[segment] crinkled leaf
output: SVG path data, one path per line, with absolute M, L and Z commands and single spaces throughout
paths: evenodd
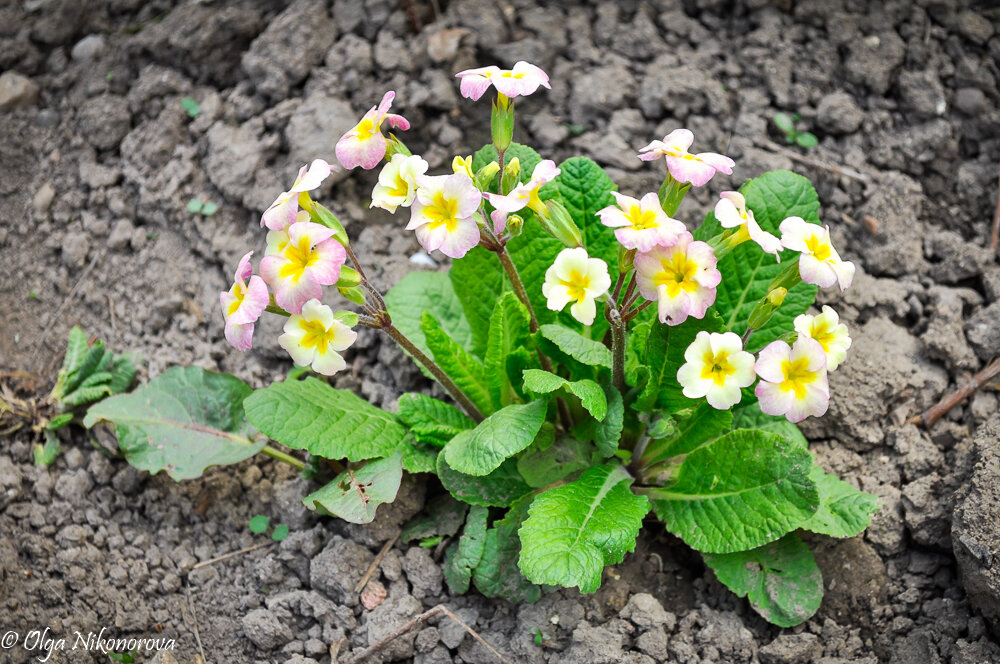
M 434 536 L 450 536 L 456 534 L 462 525 L 469 507 L 466 503 L 458 501 L 447 494 L 443 494 L 430 500 L 419 515 L 410 520 L 400 533 L 400 541 L 404 543 L 417 539 L 423 539 Z
M 352 461 L 388 456 L 396 450 L 406 437 L 407 433 L 394 414 L 381 410 L 347 390 L 335 389 L 317 378 L 309 377 L 301 381 L 283 381 L 255 391 L 244 402 L 248 420 L 259 430 L 272 439 L 294 449 L 304 449 L 315 455 L 330 459 L 346 458 Z
M 112 394 L 109 385 L 98 385 L 96 386 L 81 386 L 63 397 L 62 401 L 63 405 L 72 408 L 96 402 Z
M 310 509 L 336 516 L 353 523 L 369 523 L 374 519 L 378 505 L 392 502 L 395 498 L 400 485 L 402 474 L 401 452 L 397 451 L 392 456 L 371 461 L 360 468 L 343 472 L 322 488 L 305 497 L 302 502 Z
M 728 431 L 732 428 L 732 415 L 730 411 L 722 411 L 714 409 L 706 401 L 702 400 L 695 407 L 674 413 L 673 420 L 674 427 L 669 435 L 655 443 L 656 452 L 647 455 L 648 461 L 652 463 L 691 452 Z
M 717 289 L 717 295 L 714 307 L 722 317 L 726 329 L 741 335 L 746 331 L 749 314 L 760 299 L 767 294 L 767 287 L 789 261 L 795 260 L 797 252 L 782 251 L 780 265 L 773 255 L 765 253 L 754 242 L 744 242 L 720 260 L 717 266 L 723 277 Z M 817 193 L 807 178 L 789 171 L 778 170 L 766 173 L 745 183 L 740 189 L 756 220 L 764 230 L 780 237 L 779 225 L 788 216 L 798 216 L 811 223 L 819 224 L 819 203 Z M 747 349 L 754 352 L 793 328 L 793 319 L 806 311 L 815 299 L 816 287 L 801 282 L 789 291 L 783 303 L 766 325 L 752 334 L 747 343 Z M 723 230 L 713 213 L 709 213 L 702 225 L 695 234 L 696 239 L 707 240 Z
M 594 422 L 588 429 L 589 436 L 604 457 L 611 457 L 617 452 L 624 423 L 624 404 L 622 394 L 609 383 L 603 386 L 608 404 L 608 413 L 602 422 Z
M 543 492 L 534 499 L 519 533 L 522 545 L 519 566 L 523 574 L 534 583 L 549 585 L 578 586 L 583 593 L 595 592 L 600 586 L 603 569 L 606 565 L 620 563 L 627 552 L 633 551 L 642 520 L 649 510 L 648 499 L 630 492 L 632 477 L 618 464 L 608 464 L 589 468 L 574 482 Z
M 473 572 L 473 580 L 476 587 L 486 597 L 498 597 L 514 603 L 537 601 L 541 595 L 541 589 L 522 575 L 517 564 L 521 546 L 518 531 L 527 514 L 528 507 L 531 503 L 531 497 L 527 496 L 512 505 L 506 516 L 502 519 L 497 521 L 487 530 L 482 558 Z
M 531 491 L 519 473 L 515 459 L 509 459 L 488 475 L 482 476 L 473 476 L 460 473 L 449 466 L 444 454 L 439 454 L 437 460 L 437 473 L 442 485 L 456 498 L 473 505 L 505 507 Z
M 434 360 L 444 372 L 483 414 L 492 413 L 495 409 L 489 387 L 489 382 L 486 370 L 482 363 L 451 337 L 443 328 L 432 312 L 426 311 L 421 318 L 421 327 L 425 337 L 425 341 L 433 356 Z
M 789 421 L 784 417 L 779 417 L 765 414 L 761 411 L 758 403 L 751 390 L 745 388 L 743 401 L 732 410 L 732 429 L 759 429 L 780 435 L 804 447 L 808 447 L 808 442 L 797 425 Z
M 414 435 L 417 441 L 442 447 L 453 437 L 462 431 L 473 428 L 476 424 L 473 420 L 453 406 L 432 397 L 418 393 L 404 393 L 398 400 L 399 417 Z
M 175 481 L 199 477 L 208 466 L 238 463 L 256 454 L 264 445 L 265 441 L 250 439 L 253 431 L 244 414 L 243 400 L 252 392 L 251 388 L 234 376 L 209 372 L 197 367 L 173 367 L 132 393 L 110 397 L 90 407 L 84 419 L 84 426 L 89 427 L 103 420 L 115 425 L 119 446 L 129 463 L 137 468 L 154 474 L 164 469 Z
M 547 394 L 563 388 L 581 400 L 581 404 L 597 421 L 603 421 L 607 414 L 608 404 L 604 391 L 598 383 L 589 379 L 583 379 L 576 381 L 570 381 L 547 371 L 536 369 L 531 369 L 523 371 L 524 388 L 538 395 Z
M 639 410 L 661 409 L 670 412 L 697 405 L 697 401 L 685 397 L 677 378 L 678 369 L 685 363 L 684 353 L 693 341 L 699 331 L 718 332 L 722 330 L 722 321 L 713 310 L 709 311 L 704 319 L 688 318 L 682 325 L 670 326 L 658 323 L 652 326 L 648 334 L 643 364 L 649 368 L 650 376 L 634 407 Z
M 515 351 L 524 350 L 531 343 L 529 314 L 513 292 L 507 292 L 497 300 L 491 317 L 488 340 L 484 363 L 493 402 L 501 406 L 510 404 L 516 397 L 513 385 L 507 371 L 507 360 Z
M 566 208 L 580 229 L 584 246 L 591 257 L 603 259 L 607 263 L 613 282 L 617 277 L 617 260 L 618 244 L 613 230 L 602 225 L 596 213 L 607 206 L 616 204 L 611 192 L 618 188 L 604 170 L 591 159 L 584 157 L 573 157 L 562 162 L 559 166 L 562 173 L 540 191 L 542 198 L 559 200 Z
M 612 368 L 612 354 L 610 349 L 600 342 L 586 337 L 575 331 L 556 324 L 541 325 L 540 330 L 541 336 L 553 343 L 558 350 L 575 360 L 585 365 L 599 367 Z
M 514 404 L 507 406 L 488 417 L 471 430 L 461 432 L 446 445 L 443 451 L 449 466 L 458 472 L 475 476 L 485 476 L 495 470 L 507 459 L 528 447 L 535 438 L 545 418 L 548 403 L 544 400 L 536 400 L 524 405 Z
M 394 325 L 419 348 L 425 353 L 430 354 L 430 349 L 426 341 L 422 325 L 422 316 L 425 311 L 430 312 L 438 321 L 442 329 L 463 348 L 470 350 L 473 346 L 473 335 L 469 324 L 464 315 L 462 305 L 448 276 L 440 272 L 410 272 L 385 295 L 386 305 Z
M 131 387 L 136 375 L 136 364 L 138 360 L 138 356 L 130 353 L 121 355 L 115 355 L 111 361 L 110 372 L 112 376 L 109 386 L 113 395 L 124 393 Z
M 403 469 L 412 474 L 423 473 L 434 473 L 436 469 L 436 459 L 441 447 L 419 441 L 409 435 L 399 447 L 402 457 Z
M 814 465 L 810 472 L 810 476 L 816 484 L 820 499 L 819 508 L 813 516 L 802 525 L 802 529 L 839 538 L 853 537 L 861 533 L 868 527 L 872 516 L 879 508 L 879 501 L 876 496 L 863 492 Z
M 626 383 L 631 386 L 639 388 L 640 394 L 644 389 L 650 375 L 649 369 L 645 364 L 646 349 L 652 325 L 649 321 L 635 324 L 629 331 L 626 338 L 625 373 Z
M 450 590 L 455 594 L 465 593 L 469 588 L 473 570 L 480 562 L 484 553 L 489 511 L 487 507 L 473 506 L 469 511 L 462 535 L 457 542 L 448 549 L 442 570 Z
M 814 515 L 820 503 L 816 483 L 808 476 L 813 462 L 808 451 L 780 436 L 757 430 L 736 430 L 692 451 L 679 467 L 673 483 L 664 488 L 644 490 L 657 514 L 669 531 L 681 537 L 688 545 L 702 552 L 727 553 L 759 547 L 801 526 Z
M 720 582 L 741 597 L 748 597 L 752 607 L 770 622 L 780 627 L 793 627 L 812 617 L 819 608 L 823 594 L 822 576 L 811 551 L 793 532 L 776 541 L 751 550 L 725 554 L 702 554 L 706 564 L 712 568 Z
M 590 466 L 595 456 L 595 450 L 590 444 L 565 435 L 550 445 L 536 449 L 532 447 L 517 459 L 517 466 L 521 475 L 530 486 L 537 488 L 544 487 Z

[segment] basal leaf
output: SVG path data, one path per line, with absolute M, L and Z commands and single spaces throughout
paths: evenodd
M 583 379 L 576 381 L 570 381 L 547 371 L 536 369 L 531 369 L 523 371 L 524 388 L 538 395 L 547 394 L 563 388 L 581 400 L 581 404 L 597 421 L 603 421 L 607 414 L 608 404 L 603 388 L 595 381 L 588 379 Z
M 444 329 L 432 313 L 425 311 L 421 319 L 421 327 L 425 337 L 425 341 L 433 356 L 434 360 L 478 409 L 484 414 L 492 413 L 496 409 L 490 393 L 489 382 L 486 370 L 482 363 L 451 337 Z
M 595 456 L 595 450 L 590 444 L 568 436 L 564 436 L 546 447 L 537 449 L 533 447 L 518 458 L 517 465 L 519 473 L 531 487 L 539 488 L 547 486 L 572 474 L 590 466 Z
M 249 421 L 259 430 L 272 439 L 294 449 L 304 449 L 315 455 L 330 459 L 346 458 L 355 461 L 387 456 L 393 453 L 406 438 L 406 430 L 394 415 L 375 407 L 348 390 L 335 389 L 317 378 L 309 377 L 303 380 L 278 382 L 253 392 L 244 403 Z
M 510 377 L 507 372 L 507 360 L 515 351 L 524 349 L 531 343 L 529 314 L 523 305 L 511 291 L 501 296 L 496 302 L 491 317 L 487 346 L 484 362 L 493 402 L 501 406 L 509 404 L 517 399 Z
M 175 481 L 199 477 L 208 466 L 238 463 L 252 456 L 262 449 L 266 442 L 250 438 L 253 431 L 244 414 L 243 400 L 252 392 L 251 388 L 234 376 L 209 372 L 197 367 L 173 367 L 132 393 L 110 397 L 91 406 L 84 419 L 84 425 L 88 428 L 103 420 L 115 425 L 119 446 L 129 463 L 138 468 L 154 474 L 164 469 Z
M 603 569 L 606 565 L 620 563 L 627 552 L 633 551 L 642 520 L 649 510 L 648 499 L 630 492 L 632 478 L 619 464 L 591 467 L 572 483 L 543 492 L 535 498 L 519 531 L 522 547 L 519 564 L 522 573 L 532 582 L 545 585 L 578 586 L 583 593 L 595 592 L 600 586 Z
M 684 353 L 694 340 L 699 331 L 718 332 L 722 330 L 722 321 L 713 310 L 709 311 L 704 319 L 689 318 L 679 325 L 673 326 L 657 323 L 653 324 L 648 334 L 643 364 L 649 368 L 649 379 L 634 407 L 639 410 L 661 409 L 671 412 L 695 406 L 698 402 L 682 395 L 682 388 L 677 379 L 677 372 L 685 362 Z
M 699 551 L 714 553 L 730 553 L 762 546 L 801 526 L 814 515 L 820 502 L 815 482 L 808 476 L 813 462 L 808 451 L 780 436 L 756 430 L 736 430 L 692 451 L 679 467 L 674 482 L 664 488 L 643 490 L 650 499 L 657 515 L 671 532 Z
M 398 448 L 402 456 L 403 469 L 412 474 L 423 473 L 432 473 L 436 472 L 437 458 L 440 451 L 440 446 L 421 442 L 417 440 L 412 436 L 408 436 Z
M 460 303 L 469 326 L 471 335 L 470 351 L 480 358 L 485 357 L 490 321 L 495 304 L 505 291 L 511 290 L 497 256 L 492 252 L 482 247 L 475 247 L 460 260 L 453 262 L 448 273 L 455 294 Z
M 421 513 L 409 521 L 403 529 L 400 535 L 400 541 L 404 543 L 417 539 L 422 539 L 434 536 L 450 536 L 456 534 L 461 528 L 468 510 L 468 504 L 456 500 L 447 494 L 443 494 L 428 501 Z
M 439 272 L 410 272 L 385 295 L 386 304 L 394 325 L 419 348 L 429 355 L 430 350 L 424 336 L 421 318 L 424 312 L 430 312 L 438 321 L 442 329 L 464 349 L 473 349 L 473 334 L 469 324 L 464 315 L 462 305 L 447 274 Z
M 129 353 L 128 354 L 116 355 L 112 359 L 109 370 L 112 376 L 109 386 L 112 394 L 118 394 L 125 393 L 132 385 L 135 379 L 137 369 L 136 364 L 139 356 Z
M 833 475 L 825 473 L 820 467 L 814 465 L 810 472 L 810 476 L 816 484 L 819 492 L 820 504 L 816 513 L 802 525 L 802 529 L 839 538 L 853 537 L 864 531 L 868 526 L 874 513 L 879 509 L 880 503 L 876 496 L 863 492 Z
M 748 316 L 756 304 L 767 292 L 767 287 L 788 262 L 795 259 L 797 252 L 783 251 L 780 265 L 772 255 L 764 253 L 754 242 L 744 242 L 718 262 L 718 268 L 724 277 L 717 289 L 715 308 L 722 317 L 725 328 L 741 335 L 745 332 Z M 811 223 L 820 224 L 818 196 L 809 180 L 793 172 L 780 170 L 767 173 L 744 184 L 739 190 L 746 198 L 747 207 L 754 212 L 754 217 L 764 230 L 780 237 L 779 224 L 789 216 L 798 216 Z M 800 283 L 789 291 L 782 305 L 764 327 L 754 332 L 746 344 L 748 350 L 755 351 L 791 329 L 793 319 L 807 310 L 815 298 L 816 286 Z M 707 240 L 723 230 L 711 212 L 696 233 L 696 239 Z
M 553 343 L 561 352 L 584 365 L 608 368 L 612 368 L 612 351 L 599 341 L 586 337 L 575 331 L 560 325 L 553 324 L 541 325 L 539 332 L 542 336 Z
M 441 447 L 460 432 L 475 427 L 475 422 L 453 406 L 432 397 L 418 393 L 404 393 L 398 400 L 399 417 L 414 435 L 417 441 Z
M 456 594 L 465 593 L 469 588 L 473 570 L 480 562 L 484 553 L 489 511 L 487 507 L 473 506 L 469 511 L 463 532 L 458 542 L 448 549 L 442 569 L 446 580 L 451 591 Z
M 497 469 L 504 461 L 528 447 L 536 437 L 545 419 L 548 402 L 544 400 L 536 400 L 524 405 L 516 404 L 507 406 L 486 418 L 473 429 L 460 433 L 445 446 L 443 453 L 450 467 L 461 473 L 476 476 L 485 476 Z
M 393 456 L 374 460 L 355 470 L 348 470 L 340 474 L 324 487 L 304 498 L 303 502 L 309 509 L 319 510 L 353 523 L 369 523 L 374 519 L 378 505 L 392 502 L 395 498 L 400 485 L 402 474 L 401 452 L 397 451 Z
M 804 447 L 808 447 L 808 442 L 797 425 L 789 421 L 784 417 L 778 417 L 765 414 L 761 411 L 755 396 L 751 399 L 746 398 L 754 393 L 747 388 L 744 392 L 744 400 L 732 410 L 732 429 L 759 429 L 780 435 Z
M 565 206 L 580 229 L 584 246 L 590 256 L 603 259 L 608 265 L 613 282 L 617 277 L 617 257 L 618 245 L 613 230 L 602 225 L 596 213 L 607 206 L 616 204 L 611 192 L 618 188 L 601 167 L 587 157 L 573 157 L 562 162 L 559 166 L 561 173 L 540 192 L 542 198 L 555 198 Z
M 439 454 L 437 458 L 437 474 L 443 486 L 456 498 L 472 505 L 506 507 L 532 490 L 518 472 L 516 461 L 510 458 L 486 476 L 474 476 L 461 473 L 451 468 L 448 464 L 444 454 Z
M 699 400 L 694 407 L 674 413 L 673 419 L 676 427 L 670 435 L 651 444 L 655 451 L 650 450 L 646 456 L 650 464 L 681 455 L 688 454 L 728 431 L 732 428 L 732 415 L 730 411 L 722 411 L 714 409 L 704 400 Z
M 523 576 L 520 571 L 517 563 L 521 547 L 518 531 L 526 516 L 528 507 L 531 503 L 531 497 L 527 496 L 513 504 L 505 517 L 495 522 L 486 532 L 482 558 L 473 572 L 473 580 L 477 589 L 485 596 L 502 598 L 514 603 L 537 601 L 541 595 L 541 589 Z
M 811 551 L 793 532 L 776 541 L 752 550 L 725 554 L 702 554 L 706 564 L 712 568 L 720 582 L 741 597 L 747 597 L 755 611 L 779 627 L 792 627 L 809 619 L 819 608 L 823 594 L 822 576 Z

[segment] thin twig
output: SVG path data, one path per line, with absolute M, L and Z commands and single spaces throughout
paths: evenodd
M 759 144 L 767 149 L 778 153 L 792 160 L 854 179 L 866 183 L 871 181 L 872 177 L 868 175 L 844 166 L 836 165 L 789 150 L 768 139 L 762 139 Z
M 354 589 L 354 593 L 358 593 L 362 591 L 377 569 L 385 556 L 399 538 L 399 533 L 384 545 L 375 558 L 364 575 L 357 584 Z
M 505 657 L 500 653 L 472 628 L 446 607 L 440 604 L 417 616 L 393 631 L 366 649 L 350 660 L 348 664 L 359 664 L 367 659 L 385 647 L 394 640 L 407 633 L 442 612 L 456 622 L 501 662 L 509 664 L 510 660 Z
M 188 610 L 191 614 L 192 626 L 203 664 L 208 664 L 208 662 L 201 639 L 195 612 L 191 601 L 189 588 L 185 585 L 185 592 Z
M 953 407 L 959 404 L 1000 374 L 1000 358 L 997 358 L 974 376 L 968 384 L 945 396 L 935 405 L 920 415 L 912 418 L 907 422 L 914 424 L 920 423 L 926 428 L 930 428 Z
M 998 191 L 997 202 L 992 225 L 990 248 L 995 255 L 1000 245 L 1000 175 L 998 175 Z
M 236 551 L 230 552 L 203 562 L 197 563 L 192 567 L 192 571 L 220 562 L 233 557 L 247 553 L 276 544 L 274 541 L 270 541 L 252 546 Z

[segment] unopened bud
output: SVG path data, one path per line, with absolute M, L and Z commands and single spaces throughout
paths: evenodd
M 392 133 L 390 133 L 387 143 L 387 151 L 385 157 L 386 161 L 391 160 L 392 156 L 396 154 L 401 154 L 405 156 L 412 156 L 411 152 L 405 144 Z
M 767 295 L 767 299 L 773 308 L 777 308 L 781 306 L 788 292 L 787 288 L 779 287 L 770 291 Z
M 619 244 L 618 251 L 618 256 L 619 272 L 626 273 L 633 269 L 634 265 L 634 257 L 636 253 L 636 249 L 627 249 Z
M 358 286 L 361 282 L 361 276 L 358 271 L 346 265 L 341 267 L 338 283 L 335 285 L 339 288 L 350 288 Z
M 477 187 L 483 191 L 487 191 L 498 173 L 500 169 L 498 162 L 494 160 L 479 169 L 474 178 Z
M 519 182 L 520 170 L 520 160 L 515 156 L 505 167 L 502 179 L 501 188 L 501 192 L 510 192 Z
M 507 217 L 506 226 L 509 234 L 512 238 L 520 235 L 523 229 L 524 222 L 522 217 L 516 214 L 512 214 Z
M 498 152 L 503 152 L 509 147 L 512 140 L 514 125 L 514 105 L 512 101 L 502 94 L 498 94 L 497 98 L 492 106 L 491 127 L 493 143 Z
M 544 214 L 539 214 L 538 219 L 543 228 L 551 235 L 562 242 L 566 247 L 573 248 L 582 246 L 582 233 L 575 223 L 568 211 L 561 203 L 554 199 L 545 201 Z
M 453 172 L 457 174 L 467 174 L 470 178 L 473 177 L 472 168 L 472 157 L 471 155 L 464 158 L 459 156 L 455 156 L 452 163 Z
M 332 229 L 335 233 L 334 237 L 345 247 L 349 245 L 349 240 L 342 224 L 330 210 L 321 204 L 313 202 L 312 207 L 309 211 L 310 216 L 313 221 Z
M 364 293 L 358 285 L 353 287 L 337 287 L 340 294 L 350 301 L 360 305 L 364 305 L 366 301 Z

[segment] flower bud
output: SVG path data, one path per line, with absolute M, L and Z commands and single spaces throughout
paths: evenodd
M 767 295 L 767 300 L 772 306 L 776 308 L 780 307 L 788 293 L 787 288 L 779 287 L 770 291 Z
M 361 281 L 361 276 L 358 271 L 346 265 L 341 267 L 339 276 L 339 280 L 336 285 L 339 288 L 351 288 L 360 285 Z
M 386 162 L 390 160 L 394 154 L 401 154 L 405 156 L 412 156 L 412 154 L 408 147 L 391 132 L 387 141 L 387 149 L 385 157 Z
M 360 305 L 364 305 L 366 301 L 364 293 L 358 285 L 353 287 L 337 287 L 340 294 L 350 301 Z
M 569 248 L 582 247 L 582 236 L 581 232 L 564 206 L 554 198 L 544 202 L 544 214 L 538 214 L 539 222 L 546 231 Z
M 472 168 L 472 163 L 473 159 L 471 155 L 464 158 L 459 156 L 455 156 L 452 163 L 453 172 L 457 174 L 467 174 L 470 178 L 473 177 Z
M 493 143 L 498 152 L 503 152 L 510 146 L 514 127 L 514 105 L 512 101 L 502 94 L 498 94 L 492 106 L 491 125 Z
M 633 269 L 634 265 L 634 257 L 636 253 L 636 249 L 627 249 L 619 244 L 618 251 L 618 256 L 619 272 L 626 273 Z
M 353 327 L 357 325 L 359 320 L 359 316 L 356 312 L 348 311 L 339 311 L 334 314 L 334 319 L 349 327 Z
M 521 234 L 524 222 L 522 217 L 516 214 L 512 214 L 507 217 L 506 225 L 508 233 L 511 237 L 515 237 Z
M 499 172 L 500 168 L 498 162 L 495 160 L 479 169 L 474 178 L 477 188 L 483 191 L 488 190 L 493 180 Z
M 515 157 L 505 166 L 501 184 L 501 192 L 509 192 L 519 183 L 520 169 L 520 163 L 519 158 Z
M 312 203 L 311 207 L 308 211 L 312 220 L 313 221 L 336 231 L 334 237 L 345 247 L 349 245 L 349 239 L 343 226 L 332 212 L 320 203 Z

